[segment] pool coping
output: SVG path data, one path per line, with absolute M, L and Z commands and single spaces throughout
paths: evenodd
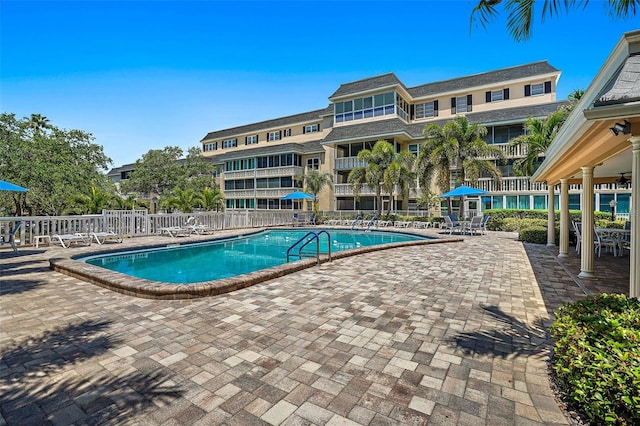
M 127 250 L 106 247 L 101 250 L 50 259 L 50 269 L 81 280 L 124 294 L 141 298 L 178 300 L 212 296 L 230 292 L 296 272 L 318 265 L 317 259 L 304 259 L 232 277 L 191 284 L 173 284 L 138 278 L 85 263 L 77 258 L 119 252 Z M 331 260 L 335 260 L 371 252 L 403 247 L 465 241 L 462 237 L 451 237 L 443 238 L 409 232 L 405 229 L 392 232 L 428 237 L 428 239 L 406 242 L 390 243 L 376 246 L 364 247 L 332 253 Z M 287 229 L 285 228 L 260 228 L 234 235 L 195 241 L 188 240 L 178 245 L 182 246 L 246 236 L 270 229 Z M 167 243 L 136 246 L 130 251 L 166 247 L 172 245 Z M 320 265 L 330 261 L 327 255 L 320 255 Z M 326 228 L 344 230 L 346 228 Z

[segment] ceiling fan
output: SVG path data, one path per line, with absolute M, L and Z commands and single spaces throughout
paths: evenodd
M 627 186 L 630 181 L 630 179 L 625 177 L 625 173 L 620 173 L 621 175 L 620 177 L 616 179 L 615 183 L 619 186 Z

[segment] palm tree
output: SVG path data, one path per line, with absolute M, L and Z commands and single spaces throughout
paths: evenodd
M 217 185 L 213 188 L 204 188 L 201 194 L 200 199 L 201 202 L 200 207 L 204 209 L 209 211 L 211 210 L 220 211 L 224 210 L 224 196 Z
M 404 199 L 408 199 L 408 194 L 409 188 L 413 186 L 415 182 L 415 174 L 413 171 L 413 165 L 416 157 L 409 151 L 402 151 L 397 154 L 393 160 L 385 170 L 383 180 L 385 189 L 390 195 L 389 205 L 387 215 L 390 214 L 395 201 L 395 188 L 399 188 L 399 193 Z
M 81 206 L 81 209 L 84 214 L 97 214 L 101 213 L 103 209 L 106 209 L 112 205 L 114 199 L 113 195 L 92 184 L 89 194 L 82 194 L 73 196 L 72 201 Z
M 426 140 L 420 149 L 416 167 L 422 188 L 430 188 L 433 178 L 441 192 L 445 192 L 467 180 L 473 185 L 476 185 L 481 175 L 488 175 L 501 184 L 502 175 L 494 160 L 504 160 L 505 156 L 501 148 L 487 144 L 483 138 L 488 131 L 485 127 L 474 124 L 470 124 L 465 116 L 457 116 L 442 127 L 436 124 L 428 124 L 423 131 Z M 461 198 L 460 213 L 462 215 L 463 202 Z M 449 198 L 448 210 L 451 214 L 451 204 Z
M 327 172 L 322 173 L 315 169 L 307 169 L 304 175 L 296 175 L 295 179 L 297 183 L 303 186 L 304 191 L 314 195 L 313 206 L 313 211 L 318 215 L 318 201 L 317 196 L 325 186 L 331 188 L 333 181 L 333 176 Z
M 472 11 L 470 22 L 471 28 L 477 18 L 480 24 L 484 29 L 495 18 L 500 14 L 496 7 L 502 3 L 508 14 L 507 28 L 514 40 L 519 42 L 528 40 L 531 35 L 531 31 L 534 15 L 535 0 L 492 0 L 479 0 L 478 4 Z M 543 0 L 541 16 L 542 23 L 546 16 L 552 17 L 566 11 L 567 12 L 574 7 L 586 8 L 590 0 Z M 608 0 L 607 5 L 609 9 L 608 13 L 611 17 L 622 19 L 636 14 L 636 9 L 640 7 L 640 0 Z
M 184 213 L 191 213 L 194 207 L 202 204 L 201 197 L 195 193 L 191 190 L 183 190 L 177 187 L 169 196 L 164 198 L 161 203 L 164 207 L 176 208 L 180 211 Z
M 375 190 L 377 213 L 380 217 L 382 208 L 382 188 L 384 181 L 385 170 L 393 160 L 395 155 L 395 151 L 393 145 L 386 141 L 382 140 L 376 142 L 372 150 L 364 149 L 359 152 L 357 156 L 358 160 L 366 163 L 366 165 L 354 168 L 348 175 L 347 181 L 353 184 L 353 194 L 357 198 L 362 189 L 363 185 L 367 185 Z
M 542 162 L 541 160 L 556 135 L 568 116 L 568 110 L 560 108 L 545 118 L 529 117 L 525 123 L 526 133 L 509 141 L 509 147 L 520 147 L 526 151 L 526 157 L 515 160 L 513 166 L 515 174 L 522 176 L 531 176 Z
M 39 114 L 32 114 L 27 124 L 28 127 L 32 129 L 36 133 L 40 133 L 46 129 L 50 129 L 53 127 L 50 123 L 50 120 L 46 117 Z

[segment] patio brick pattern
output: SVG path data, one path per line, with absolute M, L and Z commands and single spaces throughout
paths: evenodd
M 46 424 L 255 425 L 367 425 L 396 424 L 519 425 L 568 423 L 550 388 L 547 367 L 550 344 L 547 328 L 553 319 L 552 311 L 563 303 L 584 298 L 584 294 L 574 280 L 576 256 L 557 262 L 554 248 L 519 243 L 511 233 L 490 232 L 483 236 L 466 237 L 463 242 L 397 248 L 340 259 L 226 294 L 197 299 L 154 300 L 131 297 L 49 270 L 48 259 L 67 253 L 62 248 L 22 249 L 18 255 L 0 250 L 0 425 Z M 627 292 L 629 283 L 620 278 L 629 259 L 604 255 L 595 262 L 604 279 L 587 284 L 588 289 Z M 164 241 L 161 236 L 124 241 L 123 248 Z M 418 232 L 435 235 L 439 230 L 422 230 Z

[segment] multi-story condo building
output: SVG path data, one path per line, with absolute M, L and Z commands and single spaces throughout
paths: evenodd
M 228 209 L 297 209 L 303 207 L 302 202 L 280 199 L 298 187 L 295 178 L 309 168 L 332 174 L 334 183 L 331 189 L 325 188 L 319 196 L 320 210 L 375 210 L 375 189 L 364 186 L 355 198 L 352 185 L 346 180 L 350 171 L 361 164 L 357 157 L 359 150 L 372 148 L 376 141 L 385 140 L 393 144 L 397 152 L 408 150 L 417 154 L 424 140 L 423 129 L 429 123 L 443 125 L 458 115 L 465 115 L 469 122 L 485 126 L 488 130 L 486 142 L 502 147 L 507 157 L 506 163 L 498 163 L 503 175 L 501 184 L 488 177 L 481 177 L 478 187 L 489 192 L 482 200 L 482 209 L 495 208 L 547 209 L 548 191 L 544 183 L 532 183 L 528 177 L 515 176 L 512 161 L 527 154 L 507 145 L 509 141 L 525 132 L 524 123 L 530 117 L 544 118 L 565 103 L 556 99 L 556 88 L 561 72 L 544 60 L 523 65 L 409 87 L 391 73 L 342 84 L 328 98 L 330 102 L 326 108 L 208 133 L 201 141 L 203 153 L 221 169 L 220 182 Z M 609 202 L 615 198 L 618 213 L 628 212 L 629 190 L 617 188 L 615 182 L 599 184 L 596 188 L 596 209 L 609 211 Z M 420 195 L 420 188 L 413 188 L 407 199 L 398 198 L 394 210 L 414 210 Z M 570 193 L 570 209 L 580 209 L 579 187 L 577 183 Z M 385 211 L 389 202 L 386 196 L 382 206 Z M 129 170 L 118 168 L 119 175 Z M 471 210 L 480 206 L 470 206 Z

